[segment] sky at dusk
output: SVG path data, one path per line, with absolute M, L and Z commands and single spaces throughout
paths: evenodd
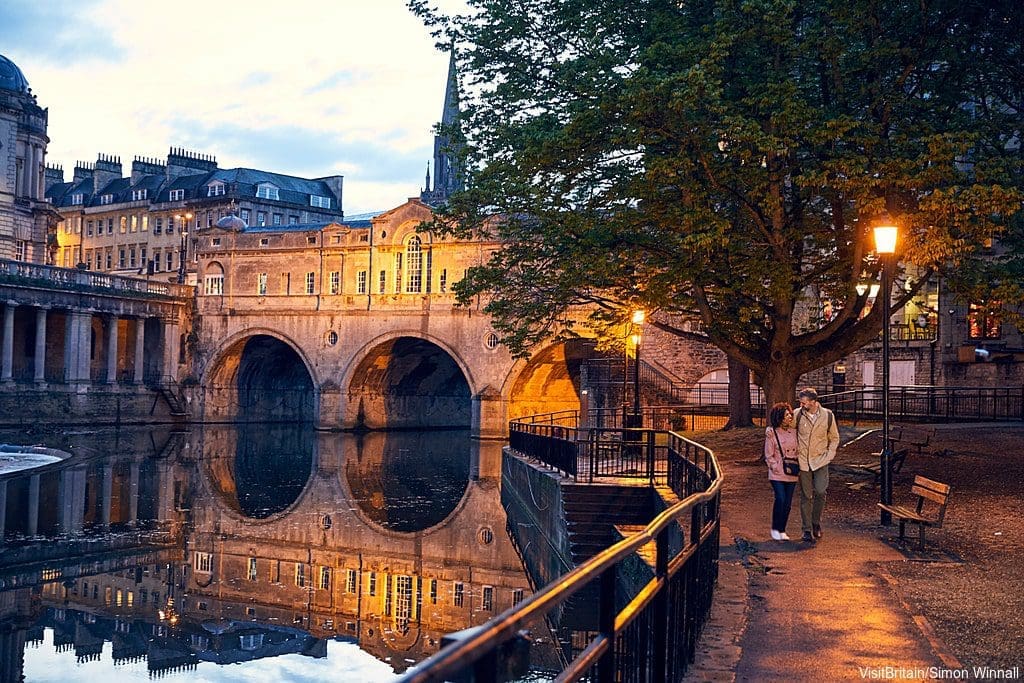
M 20 66 L 41 106 L 49 109 L 47 164 L 61 164 L 69 181 L 76 161 L 95 161 L 98 153 L 120 156 L 126 176 L 134 156 L 164 159 L 171 146 L 215 156 L 221 168 L 247 167 L 305 177 L 344 175 L 343 210 L 348 214 L 392 208 L 420 191 L 432 149 L 432 129 L 441 113 L 449 55 L 437 50 L 428 30 L 408 11 L 403 0 L 178 1 L 171 3 L 143 3 L 136 0 L 0 0 L 0 53 Z M 441 7 L 451 12 L 462 8 L 460 0 L 442 0 Z

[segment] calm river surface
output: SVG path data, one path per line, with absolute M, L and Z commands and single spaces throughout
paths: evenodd
M 501 443 L 474 441 L 462 430 L 326 434 L 309 428 L 268 424 L 252 426 L 205 425 L 178 433 L 165 428 L 86 430 L 62 434 L 0 432 L 0 442 L 44 446 L 71 452 L 71 458 L 29 470 L 0 474 L 0 681 L 117 681 L 128 680 L 283 681 L 387 681 L 438 650 L 443 635 L 483 623 L 530 593 L 524 567 L 509 537 L 501 501 Z

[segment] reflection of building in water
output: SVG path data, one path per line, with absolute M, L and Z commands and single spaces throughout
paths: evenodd
M 529 591 L 522 565 L 506 533 L 493 461 L 479 466 L 478 461 L 500 459 L 500 445 L 462 439 L 459 432 L 348 435 L 318 434 L 315 465 L 304 489 L 285 511 L 260 519 L 242 516 L 225 492 L 243 493 L 232 483 L 217 479 L 233 469 L 207 448 L 211 442 L 233 454 L 223 435 L 207 428 L 203 461 L 216 464 L 199 488 L 192 510 L 195 531 L 186 540 L 190 569 L 182 611 L 186 618 L 289 624 L 321 637 L 346 636 L 356 638 L 362 648 L 382 659 L 398 651 L 403 659 L 417 660 L 437 650 L 442 634 L 481 624 L 519 600 Z M 471 480 L 470 471 L 483 471 L 485 476 Z M 371 476 L 377 470 L 402 476 Z
M 0 563 L 0 643 L 14 654 L 18 673 L 25 642 L 43 643 L 44 629 L 52 629 L 54 647 L 86 662 L 98 657 L 108 641 L 116 665 L 145 660 L 151 672 L 193 667 L 199 662 L 239 662 L 290 653 L 323 658 L 330 639 L 356 641 L 364 651 L 401 668 L 438 650 L 442 635 L 483 623 L 529 594 L 528 579 L 505 530 L 505 514 L 499 501 L 500 443 L 469 440 L 467 431 L 350 434 L 284 433 L 209 426 L 168 446 L 158 442 L 140 462 L 140 483 L 154 472 L 154 502 L 136 501 L 138 511 L 152 511 L 162 523 L 149 531 L 151 516 L 139 514 L 137 526 L 117 523 L 131 507 L 129 495 L 115 496 L 122 478 L 131 483 L 132 454 L 75 457 L 42 473 L 5 477 L 12 491 L 24 488 L 23 477 L 40 476 L 40 510 L 60 507 L 56 499 L 77 489 L 56 486 L 62 472 L 87 472 L 71 509 L 103 508 L 91 496 L 110 501 L 110 525 L 81 525 L 74 535 L 31 538 L 11 532 Z M 39 533 L 63 534 L 59 525 L 39 522 Z M 104 488 L 102 472 L 109 470 L 111 485 Z

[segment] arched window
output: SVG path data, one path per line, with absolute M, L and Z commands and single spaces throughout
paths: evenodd
M 218 263 L 214 262 L 207 267 L 204 280 L 204 295 L 222 295 L 224 290 L 224 274 L 223 267 Z
M 422 290 L 423 276 L 423 256 L 421 239 L 417 236 L 413 236 L 407 243 L 406 252 L 406 293 L 420 293 Z

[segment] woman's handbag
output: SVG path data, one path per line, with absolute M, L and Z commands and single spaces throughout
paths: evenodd
M 773 431 L 779 450 L 779 452 L 782 457 L 783 472 L 787 475 L 792 476 L 798 476 L 800 471 L 799 461 L 795 458 L 789 458 L 785 457 L 777 432 L 774 427 L 772 431 Z

